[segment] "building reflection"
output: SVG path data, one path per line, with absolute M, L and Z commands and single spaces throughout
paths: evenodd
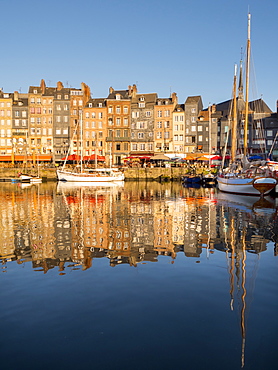
M 184 188 L 178 183 L 140 182 L 127 182 L 116 186 L 107 186 L 101 185 L 92 187 L 72 186 L 68 184 L 43 184 L 22 188 L 20 184 L 2 184 L 0 188 L 0 208 L 1 218 L 0 253 L 4 270 L 8 261 L 16 261 L 20 264 L 32 261 L 33 268 L 45 272 L 56 267 L 62 275 L 67 272 L 67 268 L 85 270 L 92 267 L 94 259 L 107 258 L 111 266 L 126 264 L 133 266 L 145 262 L 156 262 L 162 256 L 169 256 L 173 264 L 178 254 L 183 254 L 187 258 L 200 258 L 204 252 L 208 257 L 216 250 L 227 253 L 232 251 L 234 240 L 240 240 L 245 229 L 245 251 L 258 254 L 266 250 L 269 241 L 277 242 L 277 222 L 275 205 L 267 201 L 261 204 L 256 201 L 234 199 L 218 194 L 215 188 L 202 188 L 198 189 Z M 275 243 L 275 256 L 277 252 Z

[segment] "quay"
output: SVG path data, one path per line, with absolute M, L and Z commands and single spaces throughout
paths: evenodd
M 125 181 L 130 181 L 181 181 L 182 177 L 188 173 L 188 169 L 184 167 L 172 167 L 168 168 L 162 167 L 145 168 L 139 167 L 132 168 L 128 167 L 123 167 L 122 169 L 125 175 Z M 0 182 L 9 182 L 14 181 L 19 178 L 19 173 L 22 172 L 22 168 L 18 167 L 13 168 L 0 168 Z M 56 168 L 45 168 L 40 170 L 40 175 L 42 178 L 43 182 L 52 181 L 57 181 Z M 201 167 L 198 172 L 201 173 Z

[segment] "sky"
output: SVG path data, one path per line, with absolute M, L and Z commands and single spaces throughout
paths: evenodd
M 6 92 L 20 91 L 25 94 L 30 86 L 39 86 L 41 79 L 45 80 L 47 86 L 56 86 L 57 81 L 62 81 L 65 87 L 79 88 L 82 81 L 90 87 L 93 98 L 107 97 L 110 85 L 116 90 L 127 89 L 129 85 L 136 84 L 140 93 L 149 93 L 156 92 L 160 98 L 169 97 L 172 92 L 176 92 L 180 103 L 184 103 L 188 96 L 201 95 L 204 107 L 222 102 L 231 98 L 235 62 L 238 66 L 241 58 L 245 59 L 247 32 L 247 13 L 251 12 L 251 47 L 250 100 L 262 98 L 272 110 L 276 112 L 276 101 L 278 97 L 277 63 L 278 57 L 277 39 L 278 31 L 278 0 L 272 0 L 147 0 L 51 0 L 45 1 L 23 0 L 0 0 L 1 24 L 0 87 Z

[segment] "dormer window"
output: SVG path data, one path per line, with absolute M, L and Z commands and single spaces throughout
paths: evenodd
M 144 101 L 145 100 L 143 96 L 141 98 L 140 96 L 140 101 Z
M 116 94 L 116 100 L 120 100 L 121 99 L 121 95 L 120 94 Z
M 89 108 L 92 108 L 92 103 L 89 103 L 88 107 L 89 105 Z
M 36 89 L 32 92 L 35 94 L 37 94 L 37 90 Z
M 101 108 L 102 107 L 102 103 L 99 103 L 98 106 L 99 107 Z

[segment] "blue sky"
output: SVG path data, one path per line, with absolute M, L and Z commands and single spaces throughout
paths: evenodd
M 277 68 L 278 50 L 277 46 L 278 26 L 277 18 L 278 10 L 278 0 L 189 0 L 135 0 L 49 0 L 45 2 L 30 0 L 0 0 L 1 24 L 0 86 L 7 92 L 18 90 L 27 93 L 29 85 L 39 85 L 41 78 L 45 79 L 47 86 L 56 86 L 57 81 L 62 81 L 65 86 L 79 87 L 82 81 L 90 86 L 93 97 L 106 97 L 110 86 L 116 89 L 126 89 L 128 85 L 137 84 L 140 93 L 157 92 L 160 97 L 168 97 L 171 92 L 176 92 L 181 104 L 189 96 L 201 94 L 205 108 L 209 103 L 217 103 L 231 98 L 234 64 L 239 62 L 241 55 L 241 47 L 245 56 L 247 29 L 247 14 L 249 8 L 251 15 L 251 40 L 252 60 L 250 90 L 250 100 L 262 97 L 272 110 L 276 110 L 277 90 Z

